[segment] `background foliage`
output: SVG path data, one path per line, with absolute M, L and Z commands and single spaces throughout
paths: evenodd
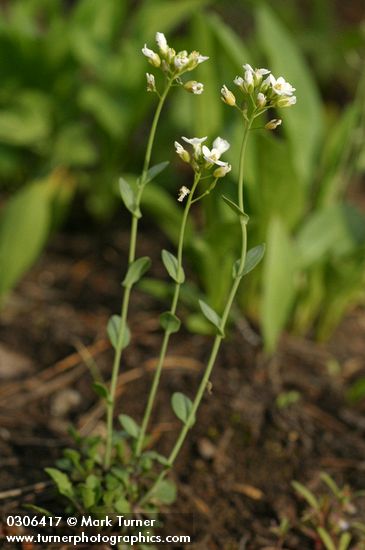
M 146 41 L 151 47 L 156 30 L 164 32 L 175 49 L 197 49 L 212 59 L 198 68 L 196 78 L 205 83 L 205 94 L 193 97 L 180 89 L 173 94 L 162 121 L 160 138 L 154 151 L 154 162 L 171 161 L 170 168 L 145 190 L 144 212 L 157 221 L 170 240 L 175 241 L 180 210 L 175 198 L 179 185 L 188 181 L 189 174 L 174 155 L 172 144 L 180 135 L 222 135 L 233 143 L 229 155 L 234 168 L 228 182 L 223 183 L 226 196 L 234 191 L 241 128 L 234 113 L 218 99 L 220 87 L 242 72 L 242 63 L 270 67 L 275 74 L 283 74 L 297 89 L 297 107 L 280 113 L 284 120 L 280 134 L 254 130 L 249 147 L 246 178 L 247 208 L 250 215 L 250 247 L 266 241 L 267 252 L 263 266 L 249 276 L 241 294 L 238 315 L 244 314 L 261 326 L 267 350 L 272 352 L 284 327 L 302 334 L 314 329 L 319 337 L 327 337 L 349 306 L 363 301 L 365 220 L 354 185 L 365 166 L 365 76 L 360 54 L 364 46 L 364 25 L 345 11 L 339 12 L 330 0 L 288 3 L 280 0 L 275 3 L 238 0 L 229 3 L 209 0 L 149 0 L 134 2 L 127 0 L 80 0 L 72 2 L 57 0 L 15 0 L 1 3 L 0 20 L 0 250 L 0 296 L 6 295 L 41 252 L 51 231 L 66 221 L 74 195 L 79 196 L 96 223 L 108 223 L 115 215 L 128 219 L 128 212 L 121 210 L 116 185 L 120 174 L 132 181 L 138 172 L 145 143 L 145 132 L 156 97 L 145 92 L 145 72 L 150 69 L 140 51 Z M 190 258 L 198 273 L 197 285 L 185 288 L 185 300 L 192 308 L 186 320 L 188 328 L 208 330 L 196 308 L 198 296 L 202 295 L 217 310 L 224 301 L 235 255 L 235 215 L 220 200 L 221 188 L 207 199 L 201 216 L 187 236 Z M 145 289 L 164 297 L 169 291 L 168 284 L 150 280 L 144 283 Z

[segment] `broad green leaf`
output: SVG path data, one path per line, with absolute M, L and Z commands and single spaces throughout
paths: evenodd
M 242 70 L 242 65 L 245 63 L 251 63 L 251 56 L 244 46 L 240 38 L 217 14 L 211 13 L 205 13 L 205 21 L 211 29 L 220 45 L 220 48 L 232 62 L 236 66 L 237 70 Z
M 180 392 L 177 392 L 173 394 L 171 401 L 172 408 L 175 414 L 184 424 L 187 423 L 190 414 L 192 409 L 193 405 L 192 401 L 184 394 Z M 192 418 L 191 425 L 196 421 Z
M 280 109 L 280 116 L 284 121 L 283 127 L 289 137 L 294 157 L 295 166 L 300 177 L 304 183 L 309 184 L 315 169 L 315 162 L 323 129 L 323 125 L 319 93 L 316 85 L 296 42 L 268 4 L 260 2 L 256 10 L 257 28 L 259 41 L 267 57 L 269 66 L 275 77 L 282 76 L 296 88 L 297 104 L 290 108 Z
M 341 535 L 339 543 L 338 550 L 346 550 L 348 549 L 352 539 L 352 535 L 348 532 L 345 532 L 341 534 Z
M 114 349 L 116 349 L 118 344 L 118 340 L 121 329 L 121 317 L 118 315 L 112 315 L 109 320 L 107 326 L 107 333 L 110 341 Z M 128 346 L 131 338 L 130 331 L 126 324 L 124 331 L 124 336 L 122 345 L 122 349 Z
M 339 257 L 356 251 L 357 247 L 365 245 L 365 216 L 353 206 L 348 204 L 339 203 L 337 204 L 331 204 L 315 211 L 306 221 L 302 226 L 297 236 L 297 242 L 298 264 L 303 268 L 324 260 L 328 254 Z
M 262 318 L 265 347 L 267 352 L 272 353 L 275 349 L 279 337 L 288 319 L 293 300 L 295 293 L 295 265 L 297 253 L 283 225 L 279 219 L 273 218 L 268 228 L 267 243 L 267 251 L 265 257 L 263 281 Z
M 166 480 L 161 480 L 155 488 L 152 495 L 153 499 L 163 504 L 169 505 L 173 503 L 176 499 L 176 488 L 173 482 Z
M 114 139 L 120 139 L 123 135 L 125 131 L 126 121 L 128 114 L 126 107 L 119 99 L 113 96 L 106 90 L 99 85 L 89 84 L 81 89 L 78 100 L 81 108 L 90 113 L 105 131 Z M 104 62 L 102 58 L 99 63 L 103 66 Z M 77 42 L 80 46 L 80 41 Z
M 243 222 L 248 223 L 249 219 L 249 216 L 233 201 L 224 195 L 222 195 L 222 198 L 225 203 L 230 207 L 233 212 L 243 218 Z
M 178 332 L 180 328 L 181 322 L 176 315 L 173 314 L 169 311 L 168 311 L 161 314 L 160 319 L 160 323 L 163 329 L 170 334 Z
M 327 550 L 338 550 L 331 537 L 329 533 L 322 527 L 318 527 L 317 531 L 326 549 Z
M 121 425 L 128 434 L 133 438 L 138 438 L 140 431 L 140 429 L 138 425 L 134 420 L 134 419 L 127 415 L 123 414 L 120 414 L 118 418 Z
M 181 0 L 171 3 L 171 0 L 146 0 L 141 9 L 137 12 L 135 30 L 137 37 L 145 36 L 147 40 L 153 40 L 156 30 L 167 33 L 206 5 L 212 2 L 209 0 Z M 173 41 L 170 41 L 172 46 L 174 47 Z M 150 47 L 154 47 L 151 41 Z
M 206 319 L 216 327 L 221 335 L 224 336 L 224 332 L 221 327 L 222 321 L 219 315 L 207 304 L 202 300 L 199 300 L 199 304 L 202 312 Z
M 127 288 L 131 288 L 135 283 L 139 281 L 144 274 L 151 266 L 151 261 L 149 257 L 141 257 L 130 264 L 126 275 L 122 283 L 123 286 Z
M 173 280 L 178 283 L 181 284 L 185 281 L 185 276 L 183 268 L 178 266 L 178 260 L 173 254 L 168 251 L 164 249 L 162 252 L 162 260 L 165 267 L 168 273 Z
M 146 184 L 148 183 L 158 176 L 161 172 L 165 170 L 169 164 L 169 161 L 164 161 L 150 168 L 147 172 L 146 178 L 144 183 Z
M 141 218 L 141 212 L 139 208 L 136 204 L 136 198 L 135 193 L 129 184 L 124 178 L 120 177 L 119 180 L 119 188 L 122 199 L 127 209 L 138 218 Z
M 103 384 L 98 382 L 94 382 L 96 383 L 93 383 L 93 388 L 95 392 L 96 392 L 98 396 L 106 400 L 108 400 L 110 396 L 108 388 Z
M 194 135 L 217 135 L 222 126 L 224 105 L 218 98 L 217 93 L 221 86 L 220 77 L 213 63 L 207 61 L 199 66 L 194 73 L 193 78 L 198 80 L 204 83 L 204 93 L 200 96 L 194 96 L 190 95 L 189 99 L 191 106 L 190 110 L 193 114 L 193 129 Z M 191 26 L 194 48 L 213 59 L 215 55 L 214 43 L 214 39 L 211 28 L 206 24 L 206 14 L 198 11 L 193 18 Z
M 71 481 L 67 475 L 59 470 L 54 468 L 45 468 L 46 473 L 52 478 L 56 485 L 60 494 L 69 498 L 73 498 L 74 492 Z
M 0 296 L 10 290 L 36 259 L 40 253 L 47 239 L 50 227 L 50 218 L 51 212 L 50 195 L 51 187 L 46 182 L 29 185 L 10 199 L 0 213 Z
M 312 508 L 316 510 L 319 510 L 320 506 L 318 501 L 313 493 L 309 490 L 302 484 L 296 481 L 292 481 L 292 485 L 296 492 L 303 497 Z
M 79 123 L 71 123 L 61 128 L 56 136 L 52 155 L 53 161 L 56 165 L 67 166 L 89 166 L 95 163 L 98 157 L 97 149 L 90 136 L 88 133 L 87 128 Z

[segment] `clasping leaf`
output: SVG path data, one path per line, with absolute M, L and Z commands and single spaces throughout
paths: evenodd
M 122 199 L 127 209 L 137 218 L 141 218 L 142 215 L 140 210 L 136 203 L 136 198 L 135 194 L 133 190 L 129 184 L 124 178 L 120 177 L 119 180 L 119 188 Z
M 222 195 L 222 198 L 225 203 L 230 207 L 233 212 L 241 217 L 246 224 L 247 224 L 249 220 L 249 216 L 233 201 L 224 195 Z
M 178 332 L 180 328 L 181 323 L 177 316 L 173 314 L 169 311 L 162 313 L 160 317 L 160 323 L 163 329 L 170 334 Z
M 150 268 L 151 264 L 151 259 L 148 257 L 141 257 L 130 264 L 126 275 L 122 283 L 123 287 L 130 288 L 137 282 L 138 282 L 145 272 Z
M 121 329 L 121 317 L 118 315 L 112 315 L 109 320 L 107 326 L 107 333 L 110 341 L 114 349 L 116 349 L 118 344 L 118 340 Z M 124 336 L 122 344 L 122 349 L 126 348 L 129 344 L 130 340 L 130 330 L 126 324 L 124 331 Z
M 168 251 L 164 249 L 162 252 L 162 260 L 167 271 L 170 276 L 176 283 L 181 284 L 185 281 L 185 277 L 184 271 L 182 267 L 179 268 L 178 261 L 174 255 Z
M 224 336 L 224 332 L 222 328 L 221 327 L 222 321 L 219 315 L 207 304 L 202 300 L 199 300 L 199 304 L 202 312 L 206 319 L 216 327 L 220 335 Z
M 186 424 L 189 418 L 193 405 L 192 401 L 184 394 L 180 392 L 177 392 L 173 394 L 171 401 L 172 408 L 176 416 L 185 424 Z M 195 418 L 193 418 L 190 425 L 191 426 L 195 423 Z

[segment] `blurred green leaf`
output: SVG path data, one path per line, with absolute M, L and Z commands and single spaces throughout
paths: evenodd
M 269 67 L 276 77 L 282 76 L 296 88 L 297 104 L 289 109 L 280 109 L 280 116 L 284 121 L 283 127 L 289 137 L 296 169 L 302 181 L 308 185 L 311 181 L 315 168 L 315 161 L 318 151 L 319 141 L 323 132 L 322 115 L 318 90 L 311 74 L 294 38 L 290 34 L 267 3 L 260 3 L 256 12 L 258 36 L 269 62 Z
M 211 13 L 207 13 L 205 16 L 205 21 L 210 27 L 216 38 L 219 44 L 220 48 L 232 62 L 235 66 L 237 70 L 241 70 L 244 63 L 251 63 L 251 57 L 248 51 L 239 37 L 217 14 Z
M 71 481 L 66 474 L 57 469 L 53 468 L 45 468 L 46 473 L 52 478 L 56 485 L 60 494 L 69 498 L 73 498 L 74 492 Z
M 37 183 L 29 185 L 11 198 L 0 213 L 0 296 L 10 290 L 36 259 L 40 253 L 47 239 L 50 226 L 50 203 L 52 191 L 52 183 L 50 179 L 48 182 Z
M 112 315 L 109 320 L 107 326 L 107 333 L 110 341 L 114 349 L 117 349 L 118 340 L 121 329 L 121 317 L 118 315 Z M 124 340 L 122 345 L 122 349 L 128 346 L 131 338 L 130 331 L 127 325 L 124 332 Z
M 272 353 L 276 347 L 277 341 L 288 319 L 295 292 L 295 270 L 296 252 L 282 222 L 277 218 L 273 218 L 269 224 L 267 236 L 267 246 L 264 265 L 263 282 L 262 318 L 265 348 L 267 352 Z
M 177 392 L 173 394 L 171 401 L 172 408 L 175 414 L 185 425 L 187 422 L 190 414 L 192 410 L 193 404 L 189 397 L 184 394 L 180 392 Z M 192 423 L 194 423 L 194 419 Z
M 183 268 L 178 266 L 178 260 L 173 254 L 166 250 L 162 250 L 162 260 L 165 267 L 167 271 L 170 276 L 176 283 L 181 284 L 185 281 L 185 276 Z
M 155 488 L 153 492 L 152 498 L 163 504 L 169 505 L 173 503 L 176 499 L 176 488 L 174 484 L 169 480 L 161 480 Z
M 53 160 L 56 165 L 67 166 L 76 166 L 80 167 L 89 166 L 95 163 L 98 157 L 98 155 L 94 144 L 90 138 L 85 127 L 78 123 L 71 123 L 61 129 L 57 135 L 55 140 L 53 152 Z
M 211 324 L 217 328 L 219 333 L 224 336 L 223 330 L 221 326 L 222 325 L 222 321 L 219 315 L 207 304 L 202 300 L 199 300 L 199 304 L 202 312 L 204 316 Z
M 177 316 L 173 314 L 169 311 L 162 313 L 160 317 L 160 323 L 163 329 L 170 334 L 178 332 L 180 328 L 181 323 Z
M 133 438 L 138 438 L 140 432 L 140 428 L 136 422 L 135 423 L 134 419 L 127 415 L 123 414 L 120 414 L 118 418 L 121 425 L 128 434 Z
M 135 283 L 139 281 L 142 276 L 147 272 L 151 265 L 151 259 L 148 257 L 142 257 L 137 259 L 129 265 L 127 273 L 122 283 L 123 286 L 127 288 L 131 288 Z

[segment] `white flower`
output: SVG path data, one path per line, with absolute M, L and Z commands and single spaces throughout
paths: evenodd
M 162 54 L 166 54 L 167 53 L 169 48 L 167 42 L 166 38 L 164 34 L 160 32 L 157 32 L 156 35 L 156 42 Z
M 222 164 L 224 165 L 218 167 L 213 173 L 213 176 L 216 178 L 220 178 L 224 177 L 227 173 L 231 171 L 231 165 L 227 163 Z
M 143 56 L 144 54 L 148 59 L 150 63 L 156 67 L 159 67 L 161 63 L 161 60 L 158 54 L 152 50 L 148 48 L 146 43 L 142 49 Z
M 226 85 L 223 85 L 221 89 L 221 98 L 226 104 L 230 106 L 234 106 L 236 103 L 236 99 L 233 93 L 228 89 Z
M 177 200 L 180 202 L 182 202 L 186 196 L 190 194 L 190 189 L 185 186 L 182 186 L 179 191 L 179 195 Z
M 188 56 L 186 51 L 182 51 L 177 54 L 174 60 L 174 64 L 177 69 L 180 70 L 184 68 L 189 62 L 190 60 Z
M 147 91 L 150 92 L 155 92 L 156 90 L 155 82 L 155 78 L 153 74 L 147 73 L 146 72 L 147 87 Z
M 198 95 L 202 94 L 204 90 L 204 84 L 196 81 L 189 81 L 184 84 L 184 88 L 189 92 Z
M 213 145 L 213 150 L 219 154 L 219 157 L 230 148 L 230 146 L 229 142 L 225 140 L 220 137 L 218 137 L 214 140 Z
M 175 141 L 174 144 L 176 151 L 176 152 L 184 162 L 189 162 L 190 160 L 190 156 L 188 152 L 179 142 Z
M 263 93 L 259 92 L 257 95 L 257 103 L 260 108 L 263 108 L 265 105 L 267 100 L 266 99 L 265 95 Z
M 286 82 L 284 78 L 280 76 L 277 80 L 273 75 L 268 76 L 273 92 L 281 96 L 292 96 L 295 89 L 290 83 Z
M 187 138 L 183 136 L 182 139 L 186 142 L 193 146 L 194 152 L 197 158 L 201 153 L 201 145 L 207 138 L 207 136 L 202 138 Z
M 245 72 L 251 72 L 253 77 L 256 77 L 256 80 L 260 81 L 262 77 L 270 73 L 270 72 L 268 69 L 264 68 L 257 69 L 253 69 L 251 65 L 247 64 L 246 64 L 242 66 L 245 70 Z

